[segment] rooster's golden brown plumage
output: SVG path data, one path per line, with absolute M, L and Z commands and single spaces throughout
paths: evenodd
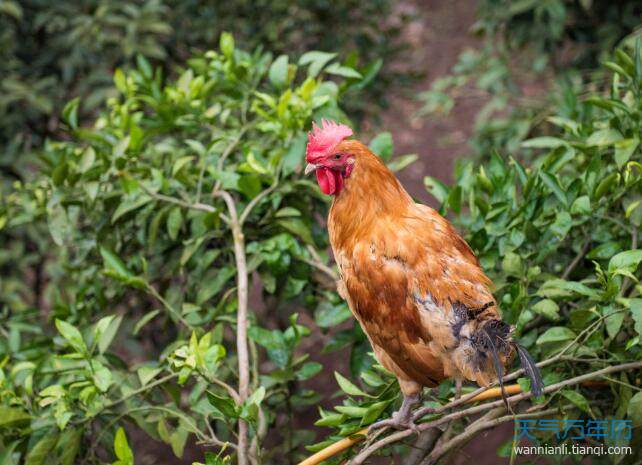
M 309 136 L 306 173 L 314 169 L 321 191 L 334 197 L 328 220 L 329 238 L 340 273 L 339 290 L 370 340 L 376 357 L 381 364 L 396 375 L 405 400 L 393 419 L 378 423 L 396 426 L 411 426 L 410 409 L 418 399 L 423 386 L 434 387 L 448 377 L 456 381 L 471 380 L 484 387 L 501 376 L 505 365 L 516 350 L 532 381 L 532 389 L 537 395 L 542 389 L 538 371 L 527 352 L 511 340 L 511 327 L 503 321 L 490 288 L 491 282 L 482 270 L 474 253 L 449 222 L 431 208 L 414 202 L 391 171 L 361 142 L 347 139 L 353 132 L 346 126 L 323 120 L 321 127 L 314 126 Z

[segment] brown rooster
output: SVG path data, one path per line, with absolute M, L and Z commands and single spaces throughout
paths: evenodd
M 350 127 L 323 120 L 321 127 L 313 125 L 306 152 L 306 174 L 315 171 L 321 191 L 334 197 L 328 220 L 329 238 L 340 273 L 339 290 L 370 340 L 375 356 L 382 365 L 396 375 L 404 398 L 402 406 L 391 419 L 378 422 L 375 426 L 413 427 L 411 407 L 420 400 L 422 387 L 435 387 L 444 379 L 453 378 L 459 388 L 464 378 L 485 386 L 503 376 L 503 369 L 516 351 L 530 380 L 534 395 L 541 395 L 542 383 L 538 370 L 529 354 L 511 339 L 511 327 L 502 320 L 495 300 L 489 288 L 491 284 L 471 249 L 448 221 L 431 208 L 415 203 L 390 170 L 362 142 L 346 139 L 352 135 Z

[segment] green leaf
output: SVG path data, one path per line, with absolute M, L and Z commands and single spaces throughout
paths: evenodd
M 552 327 L 545 331 L 537 340 L 537 345 L 542 345 L 548 343 L 554 343 L 566 341 L 574 339 L 576 335 L 573 331 L 565 327 L 557 326 L 559 327 Z
M 386 408 L 390 404 L 391 400 L 377 402 L 369 406 L 367 410 L 363 416 L 361 421 L 360 426 L 364 426 L 368 425 L 372 423 L 379 418 L 381 414 Z
M 564 211 L 558 211 L 556 215 L 556 219 L 550 226 L 550 230 L 557 235 L 560 239 L 564 238 L 572 227 L 572 217 L 568 212 Z
M 593 416 L 592 412 L 590 408 L 588 400 L 580 393 L 576 391 L 568 390 L 562 390 L 561 394 L 579 408 L 590 415 Z
M 314 423 L 315 426 L 323 426 L 332 427 L 339 426 L 345 422 L 346 416 L 343 414 L 327 414 L 322 418 Z
M 101 393 L 107 392 L 109 388 L 113 382 L 113 378 L 111 373 L 109 369 L 97 360 L 91 360 L 92 374 L 92 378 L 95 385 Z
M 442 182 L 437 179 L 427 175 L 424 179 L 424 184 L 428 192 L 429 192 L 437 199 L 440 204 L 444 204 L 448 197 L 449 193 L 449 188 Z
M 297 218 L 289 218 L 285 219 L 281 219 L 275 222 L 288 231 L 300 237 L 306 244 L 314 245 L 314 241 L 310 230 L 306 224 L 301 219 Z
M 164 370 L 162 368 L 150 366 L 142 366 L 137 370 L 137 374 L 142 387 L 145 386 L 160 373 Z
M 83 435 L 83 430 L 79 428 L 68 428 L 62 432 L 56 446 L 60 457 L 60 465 L 74 465 L 76 462 L 76 457 L 80 448 Z
M 540 149 L 547 148 L 555 148 L 568 145 L 568 143 L 564 140 L 559 138 L 547 136 L 541 136 L 543 137 L 538 137 L 527 140 L 521 143 L 521 146 L 525 148 L 536 148 Z
M 134 465 L 134 457 L 132 452 L 129 446 L 125 432 L 123 428 L 119 427 L 115 435 L 114 440 L 114 451 L 116 456 L 120 461 L 122 465 Z
M 223 32 L 220 37 L 219 46 L 221 51 L 226 58 L 231 58 L 234 52 L 235 45 L 233 35 L 227 32 Z
M 116 87 L 122 94 L 127 94 L 128 90 L 127 79 L 125 75 L 121 69 L 117 68 L 114 73 L 113 79 Z
M 629 303 L 629 307 L 631 314 L 631 316 L 634 322 L 634 328 L 638 335 L 642 336 L 642 298 L 637 298 L 635 299 L 630 299 Z
M 107 248 L 100 246 L 100 253 L 103 259 L 105 268 L 113 274 L 111 275 L 122 281 L 125 281 L 131 278 L 135 277 L 133 273 L 127 269 L 125 265 L 119 257 Z
M 142 317 L 140 319 L 134 326 L 133 335 L 137 335 L 143 327 L 153 319 L 159 314 L 161 313 L 161 311 L 157 309 L 156 309 L 147 313 Z
M 505 256 L 502 262 L 502 267 L 505 273 L 511 276 L 520 276 L 523 272 L 523 266 L 521 258 L 519 255 L 513 252 L 508 252 Z
M 369 145 L 370 150 L 374 153 L 380 157 L 385 161 L 390 160 L 393 154 L 394 149 L 392 136 L 390 132 L 383 132 L 374 137 L 371 141 Z
M 78 96 L 67 103 L 64 108 L 62 114 L 63 120 L 72 128 L 70 129 L 76 130 L 78 126 L 78 107 L 80 99 Z
M 362 418 L 366 414 L 368 409 L 364 407 L 349 406 L 343 405 L 335 407 L 335 410 L 348 416 L 354 418 Z
M 323 369 L 323 365 L 317 362 L 306 362 L 296 373 L 296 378 L 300 381 L 306 380 L 312 378 L 317 374 Z
M 179 172 L 186 166 L 187 166 L 194 160 L 194 156 L 188 155 L 190 156 L 185 156 L 177 158 L 175 162 L 173 163 L 172 168 L 172 177 L 176 177 Z M 192 147 L 194 147 L 196 141 L 185 141 Z
M 397 157 L 393 160 L 387 164 L 389 169 L 394 172 L 398 172 L 402 170 L 413 163 L 418 159 L 418 155 L 414 154 L 409 154 Z
M 226 418 L 232 419 L 238 417 L 239 413 L 236 405 L 232 399 L 228 397 L 223 397 L 216 394 L 210 391 L 207 391 L 208 399 L 211 405 L 215 408 Z
M 286 87 L 289 81 L 288 77 L 289 71 L 289 64 L 287 55 L 280 55 L 272 64 L 269 69 L 268 76 L 271 83 L 277 88 L 281 89 Z
M 27 454 L 24 465 L 43 465 L 49 463 L 50 455 L 58 440 L 59 434 L 57 431 L 50 429 L 31 449 Z
M 349 395 L 360 396 L 370 396 L 363 391 L 346 378 L 339 373 L 335 371 L 334 374 L 337 381 L 342 391 Z
M 70 345 L 76 352 L 81 353 L 87 353 L 87 348 L 82 336 L 79 330 L 72 325 L 60 319 L 55 319 L 55 325 L 59 333 L 67 340 Z
M 5 0 L 0 3 L 0 12 L 11 16 L 18 21 L 22 20 L 23 16 L 23 11 L 18 2 L 11 1 Z
M 601 244 L 588 252 L 586 256 L 589 259 L 609 259 L 613 257 L 622 248 L 619 242 L 612 241 Z
M 625 316 L 625 312 L 610 308 L 607 308 L 605 311 L 607 315 L 605 319 L 605 322 L 607 333 L 611 339 L 615 338 L 619 332 L 623 322 Z
M 8 427 L 16 427 L 29 422 L 31 418 L 30 414 L 19 408 L 15 408 L 6 406 L 0 406 L 0 429 Z
M 189 433 L 186 429 L 179 425 L 170 435 L 170 443 L 172 450 L 176 457 L 182 458 L 184 450 L 189 434 Z
M 333 63 L 325 69 L 325 72 L 331 74 L 340 76 L 348 78 L 352 78 L 361 79 L 362 75 L 359 72 L 352 68 L 347 66 L 343 66 L 337 63 Z
M 170 210 L 168 215 L 167 222 L 167 229 L 170 239 L 176 240 L 182 225 L 183 221 L 182 213 L 180 207 L 175 207 Z
M 312 77 L 316 77 L 326 64 L 330 62 L 338 54 L 318 51 L 311 51 L 306 53 L 301 56 L 298 63 L 300 66 L 309 65 L 308 71 L 308 75 Z
M 628 417 L 632 420 L 634 427 L 638 427 L 642 426 L 642 392 L 637 392 L 629 401 L 627 412 Z
M 538 302 L 531 307 L 532 311 L 538 314 L 543 315 L 549 319 L 554 320 L 559 320 L 559 308 L 558 304 L 554 301 L 550 299 L 543 299 Z
M 99 353 L 102 354 L 107 350 L 114 338 L 122 321 L 122 315 L 115 316 L 111 315 L 102 319 L 96 324 L 95 337 L 97 337 Z
M 638 146 L 640 142 L 638 138 L 633 138 L 631 139 L 627 139 L 621 140 L 615 143 L 615 151 L 614 158 L 619 169 L 621 169 L 629 160 L 635 151 Z
M 613 256 L 609 262 L 608 270 L 611 274 L 617 270 L 624 270 L 630 272 L 634 272 L 642 260 L 642 250 L 635 249 L 637 250 L 630 250 L 618 253 L 617 255 Z
M 537 292 L 537 295 L 544 297 L 563 297 L 575 294 L 582 295 L 588 297 L 594 297 L 597 295 L 596 291 L 581 283 L 572 281 L 568 281 L 561 279 L 552 279 L 543 283 Z
M 588 215 L 592 212 L 591 207 L 590 198 L 585 195 L 579 197 L 575 199 L 571 206 L 571 214 L 578 215 Z
M 544 183 L 552 192 L 559 200 L 563 205 L 567 205 L 567 198 L 565 192 L 561 187 L 556 177 L 549 173 L 540 170 L 539 175 Z
M 615 129 L 609 128 L 605 128 L 597 131 L 590 135 L 586 142 L 587 145 L 592 146 L 604 146 L 611 145 L 618 141 L 622 139 L 620 132 Z
M 328 328 L 337 326 L 351 317 L 351 313 L 346 304 L 340 304 L 334 305 L 327 301 L 323 301 L 316 310 L 315 315 L 315 321 L 320 328 Z

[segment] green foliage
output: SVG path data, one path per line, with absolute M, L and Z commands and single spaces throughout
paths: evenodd
M 599 64 L 607 59 L 616 45 L 633 45 L 642 14 L 639 2 L 633 1 L 612 2 L 605 0 L 572 1 L 566 0 L 536 1 L 486 0 L 479 3 L 477 20 L 472 30 L 483 38 L 483 46 L 478 49 L 466 49 L 460 55 L 450 74 L 436 78 L 430 88 L 418 96 L 424 105 L 420 113 L 433 115 L 448 114 L 460 98 L 479 98 L 484 104 L 477 114 L 474 136 L 470 142 L 474 155 L 485 156 L 498 147 L 504 147 L 511 152 L 517 151 L 520 144 L 541 121 L 541 114 L 550 111 L 561 111 L 567 100 L 590 86 L 585 77 L 591 76 L 591 83 L 599 83 L 607 76 L 599 70 Z
M 484 163 L 470 159 L 459 164 L 451 187 L 427 176 L 424 184 L 441 204 L 441 213 L 452 217 L 462 230 L 495 285 L 495 293 L 505 320 L 516 327 L 515 336 L 540 362 L 557 355 L 560 360 L 541 369 L 547 386 L 609 366 L 642 358 L 642 302 L 640 232 L 642 220 L 642 153 L 639 146 L 642 117 L 642 56 L 638 47 L 633 54 L 619 49 L 606 66 L 615 72 L 610 86 L 599 92 L 582 93 L 583 99 L 574 99 L 571 108 L 561 108 L 578 117 L 571 119 L 563 113 L 549 118 L 551 129 L 548 136 L 532 138 L 522 143 L 520 151 L 511 154 L 506 147 L 497 146 Z M 334 428 L 332 435 L 309 449 L 315 451 L 353 433 L 399 407 L 400 396 L 393 377 L 378 365 L 372 364 L 358 372 L 358 383 L 335 373 L 344 400 L 331 411 L 322 409 L 316 425 Z M 547 395 L 547 405 L 559 408 L 559 418 L 629 418 L 637 425 L 641 420 L 639 370 L 619 373 L 603 379 L 609 383 L 598 389 L 595 384 L 577 385 Z M 433 407 L 447 403 L 454 393 L 453 382 L 445 381 L 424 403 Z M 404 451 L 385 448 L 379 452 L 385 455 Z M 528 381 L 520 377 L 519 384 L 528 389 Z
M 262 46 L 278 54 L 299 55 L 311 49 L 333 50 L 341 48 L 350 68 L 357 68 L 368 78 L 360 81 L 360 87 L 367 87 L 381 67 L 383 61 L 399 48 L 388 39 L 397 35 L 397 27 L 382 24 L 381 19 L 391 15 L 391 1 L 361 2 L 350 0 L 329 3 L 321 0 L 294 2 L 288 0 L 216 2 L 197 0 L 180 1 L 172 0 L 101 0 L 48 2 L 37 0 L 16 1 L 2 0 L 0 6 L 0 144 L 1 151 L 0 166 L 5 176 L 22 177 L 25 172 L 17 162 L 25 163 L 24 155 L 41 145 L 45 138 L 61 134 L 59 115 L 63 105 L 73 97 L 81 96 L 81 113 L 94 114 L 101 104 L 118 93 L 111 78 L 114 68 L 128 69 L 140 65 L 140 56 L 162 63 L 165 73 L 170 74 L 196 52 L 216 48 L 222 31 L 231 30 L 246 49 Z M 336 74 L 359 77 L 354 71 L 334 64 Z M 363 101 L 355 98 L 350 106 L 355 110 L 364 107 Z M 374 91 L 381 97 L 382 81 Z
M 314 307 L 325 285 L 314 276 L 312 249 L 327 247 L 327 236 L 312 214 L 325 211 L 325 203 L 315 183 L 299 175 L 311 120 L 347 119 L 337 104 L 340 96 L 362 81 L 357 72 L 331 55 L 314 52 L 303 55 L 298 65 L 262 52 L 248 53 L 236 48 L 231 34 L 222 34 L 219 51 L 195 56 L 175 81 L 167 80 L 142 57 L 135 70 L 116 70 L 113 80 L 118 91 L 91 127 L 80 123 L 77 111 L 81 101 L 72 99 L 61 116 L 70 133 L 67 141 L 48 141 L 41 155 L 41 173 L 32 183 L 16 183 L 13 191 L 3 198 L 0 210 L 5 236 L 17 238 L 31 228 L 40 248 L 36 261 L 10 272 L 13 259 L 30 257 L 22 250 L 3 250 L 2 309 L 0 352 L 0 404 L 3 411 L 0 435 L 3 449 L 31 464 L 68 464 L 81 459 L 93 464 L 109 456 L 119 464 L 134 463 L 123 429 L 115 429 L 127 420 L 155 440 L 166 442 L 180 458 L 189 438 L 217 446 L 234 440 L 232 432 L 240 420 L 250 424 L 250 435 L 261 445 L 267 426 L 291 417 L 294 411 L 319 401 L 319 394 L 298 384 L 317 375 L 323 367 L 299 349 L 311 332 L 290 310 L 296 303 Z M 250 312 L 248 332 L 252 362 L 250 394 L 243 401 L 227 387 L 237 384 L 238 369 L 236 338 L 240 275 L 249 275 L 266 306 L 265 313 Z M 290 454 L 310 433 L 276 429 L 272 433 L 276 449 L 260 448 L 261 454 Z M 207 463 L 228 463 L 231 446 L 220 456 L 207 456 Z M 20 281 L 34 271 L 33 287 Z M 325 324 L 338 321 L 329 311 Z M 246 264 L 239 263 L 239 242 Z
M 642 192 L 642 156 L 639 148 L 642 101 L 642 58 L 638 47 L 633 54 L 618 50 L 608 67 L 616 70 L 610 86 L 601 93 L 591 92 L 572 102 L 573 120 L 561 114 L 548 118 L 551 128 L 550 135 L 525 140 L 519 153 L 510 155 L 500 146 L 483 165 L 476 162 L 460 163 L 453 187 L 435 188 L 435 181 L 428 178 L 426 184 L 442 202 L 442 212 L 452 212 L 494 282 L 504 318 L 516 325 L 518 337 L 540 361 L 566 349 L 561 363 L 543 369 L 546 385 L 602 368 L 605 364 L 640 359 L 642 355 L 639 307 L 641 302 L 639 233 L 642 216 L 640 200 Z M 609 390 L 586 386 L 559 393 L 581 411 L 569 414 L 576 417 L 585 413 L 596 418 L 624 418 L 627 414 L 635 422 L 639 421 L 635 401 L 639 391 L 639 372 L 617 374 Z

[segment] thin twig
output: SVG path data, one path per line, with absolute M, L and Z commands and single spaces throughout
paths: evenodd
M 248 278 L 244 236 L 234 200 L 227 191 L 214 191 L 212 195 L 223 199 L 227 206 L 229 217 L 229 224 L 232 233 L 237 274 L 237 320 L 236 337 L 239 379 L 238 396 L 240 405 L 249 397 L 250 379 L 250 369 L 247 338 L 248 318 Z M 239 419 L 238 424 L 237 455 L 238 465 L 249 465 L 248 423 L 244 420 Z
M 561 276 L 561 280 L 562 279 L 566 280 L 570 275 L 575 268 L 584 257 L 590 247 L 591 241 L 587 240 L 583 245 L 580 250 L 571 262 L 567 267 Z
M 272 192 L 278 185 L 278 178 L 276 178 L 272 185 L 261 192 L 252 199 L 245 208 L 241 214 L 239 220 L 240 225 L 242 226 L 254 207 L 264 198 Z
M 436 447 L 424 460 L 420 465 L 434 465 L 442 457 L 454 448 L 459 447 L 467 442 L 482 431 L 492 428 L 500 424 L 513 420 L 541 417 L 558 412 L 558 408 L 553 408 L 536 412 L 513 415 L 508 415 L 497 418 L 503 411 L 501 407 L 491 411 L 491 415 L 486 416 L 470 425 L 462 432 L 447 442 Z
M 312 257 L 312 260 L 304 260 L 305 262 L 326 274 L 331 279 L 336 282 L 340 277 L 336 270 L 325 264 L 314 247 L 309 245 L 307 249 Z
M 181 315 L 179 311 L 174 308 L 151 284 L 147 283 L 145 289 L 165 307 L 169 313 L 175 317 L 182 325 L 189 329 L 193 329 L 193 326 Z
M 224 162 L 236 147 L 247 130 L 249 129 L 250 125 L 244 125 L 241 129 L 224 151 L 218 161 L 216 169 L 219 173 L 222 170 Z M 217 192 L 220 190 L 222 183 L 221 179 L 217 180 L 213 189 L 213 192 Z
M 198 202 L 194 203 L 190 203 L 176 198 L 171 196 L 160 194 L 151 190 L 141 183 L 140 185 L 143 190 L 148 195 L 154 199 L 186 208 L 191 209 L 202 211 L 210 213 L 216 213 L 217 209 L 210 205 Z

